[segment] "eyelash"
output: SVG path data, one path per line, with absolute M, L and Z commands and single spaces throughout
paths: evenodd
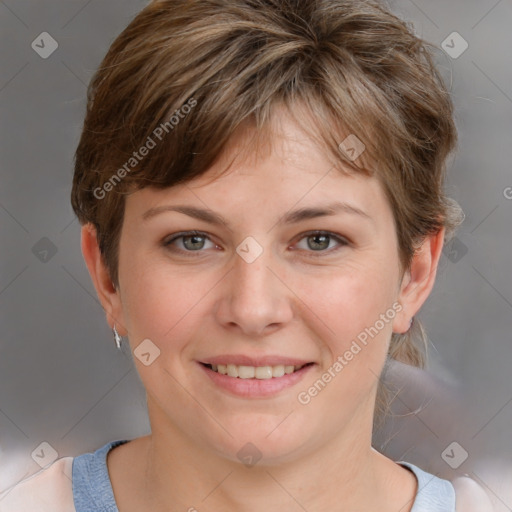
M 314 230 L 301 234 L 296 243 L 297 243 L 311 236 L 318 235 L 324 235 L 329 236 L 330 241 L 334 239 L 339 245 L 338 247 L 334 248 L 317 251 L 309 250 L 305 250 L 313 257 L 319 257 L 336 252 L 342 248 L 350 245 L 350 242 L 344 237 L 328 231 Z M 194 231 L 180 232 L 175 234 L 170 238 L 164 239 L 163 246 L 171 251 L 183 254 L 184 253 L 193 257 L 201 256 L 204 250 L 200 249 L 196 251 L 184 250 L 172 246 L 173 242 L 187 237 L 198 236 L 203 237 L 214 243 L 210 238 L 207 233 L 193 230 Z M 195 252 L 197 255 L 192 256 Z

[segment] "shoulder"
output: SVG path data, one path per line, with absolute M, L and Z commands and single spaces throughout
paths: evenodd
M 493 506 L 487 493 L 477 482 L 468 477 L 463 476 L 455 478 L 452 482 L 456 495 L 456 512 L 493 512 Z
M 451 482 L 425 471 L 419 467 L 411 463 L 399 460 L 398 464 L 403 466 L 413 472 L 416 477 L 417 483 L 417 490 L 413 505 L 411 512 L 422 512 L 426 511 L 433 512 L 456 512 L 455 504 L 456 500 L 455 490 Z
M 418 483 L 418 489 L 415 502 L 414 503 L 413 512 L 426 510 L 444 512 L 496 512 L 488 494 L 476 481 L 467 476 L 460 476 L 450 480 L 443 479 L 425 471 L 410 463 L 400 461 L 399 464 L 408 468 L 415 473 Z
M 29 510 L 40 512 L 76 512 L 73 501 L 72 480 L 72 469 L 73 457 L 64 457 L 57 460 L 50 465 L 16 484 L 0 494 L 0 512 L 25 512 Z

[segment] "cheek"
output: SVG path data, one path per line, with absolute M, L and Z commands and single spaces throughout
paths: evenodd
M 306 298 L 305 302 L 317 316 L 319 321 L 325 325 L 324 331 L 330 340 L 331 351 L 337 354 L 345 350 L 352 340 L 356 339 L 358 335 L 374 325 L 379 319 L 381 314 L 385 314 L 392 306 L 396 296 L 398 274 L 385 270 L 379 262 L 374 262 L 364 265 L 354 266 L 350 268 L 334 269 L 332 273 L 313 280 L 302 280 L 301 295 Z M 391 327 L 388 321 L 383 329 L 379 321 L 377 328 L 388 333 Z
M 140 339 L 149 338 L 163 348 L 170 339 L 175 345 L 182 337 L 177 335 L 186 327 L 190 328 L 190 322 L 196 321 L 204 298 L 213 284 L 209 285 L 208 279 L 194 279 L 193 275 L 188 275 L 185 269 L 173 269 L 168 265 L 157 263 L 148 263 L 147 261 L 133 266 L 125 277 L 123 296 L 123 310 L 127 326 L 136 343 Z
M 352 270 L 348 275 L 340 273 L 316 282 L 315 286 L 309 287 L 303 290 L 317 317 L 314 330 L 318 333 L 322 330 L 323 363 L 317 374 L 305 384 L 299 397 L 299 402 L 313 408 L 307 410 L 321 418 L 327 409 L 332 422 L 326 422 L 326 429 L 347 421 L 361 407 L 365 410 L 373 408 L 372 394 L 378 382 L 387 353 L 392 330 L 392 320 L 396 313 L 393 305 L 395 300 L 396 276 L 383 272 L 379 265 L 374 265 Z M 332 403 L 340 406 L 333 408 Z

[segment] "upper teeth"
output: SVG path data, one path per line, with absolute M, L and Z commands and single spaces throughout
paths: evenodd
M 263 366 L 258 367 L 229 364 L 226 365 L 221 364 L 217 365 L 211 365 L 212 370 L 224 375 L 227 375 L 231 377 L 237 377 L 243 379 L 249 379 L 253 378 L 260 379 L 269 379 L 273 377 L 281 377 L 286 374 L 290 374 L 299 369 L 302 368 L 302 365 L 297 366 L 289 365 Z

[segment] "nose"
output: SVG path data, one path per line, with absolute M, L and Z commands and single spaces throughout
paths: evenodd
M 278 268 L 265 251 L 254 261 L 249 263 L 237 254 L 234 255 L 234 263 L 232 269 L 224 278 L 220 289 L 221 295 L 216 307 L 216 315 L 218 322 L 226 328 L 251 337 L 269 334 L 283 327 L 293 318 L 293 294 L 280 278 Z

